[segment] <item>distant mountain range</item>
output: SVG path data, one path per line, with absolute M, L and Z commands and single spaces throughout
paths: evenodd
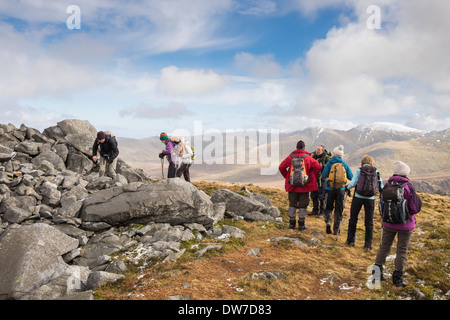
M 450 176 L 449 156 L 450 152 L 450 128 L 442 131 L 423 131 L 391 123 L 380 122 L 360 125 L 347 131 L 312 127 L 291 132 L 279 133 L 278 146 L 278 164 L 294 150 L 298 141 L 303 140 L 306 145 L 306 151 L 313 152 L 318 144 L 324 144 L 329 151 L 341 144 L 344 146 L 344 159 L 349 165 L 353 171 L 360 166 L 361 157 L 368 154 L 374 158 L 375 164 L 385 180 L 392 175 L 391 163 L 395 160 L 402 160 L 411 167 L 411 178 L 429 192 L 444 194 L 449 194 Z M 284 183 L 280 174 L 261 176 L 261 164 L 249 164 L 250 155 L 258 155 L 267 148 L 271 152 L 271 145 L 277 146 L 272 140 L 275 136 L 267 135 L 267 142 L 259 143 L 261 136 L 251 132 L 236 132 L 233 140 L 227 140 L 225 134 L 217 136 L 211 140 L 204 137 L 184 137 L 198 147 L 202 141 L 202 149 L 204 162 L 195 164 L 191 169 L 191 174 L 194 180 L 212 180 L 226 182 L 253 183 L 268 186 L 282 187 Z M 164 146 L 159 140 L 158 136 L 142 139 L 119 138 L 120 157 L 132 166 L 143 169 L 149 174 L 155 176 L 161 176 L 161 164 L 158 155 Z M 217 146 L 212 154 L 217 161 L 226 164 L 204 164 L 208 159 L 207 155 L 211 155 L 212 146 Z M 218 150 L 220 146 L 215 139 L 223 138 L 223 150 Z M 247 144 L 236 144 L 238 139 L 246 139 Z M 237 158 L 246 160 L 245 164 L 236 164 Z M 227 150 L 226 142 L 234 140 L 234 145 L 229 145 Z M 167 171 L 167 161 L 163 171 Z

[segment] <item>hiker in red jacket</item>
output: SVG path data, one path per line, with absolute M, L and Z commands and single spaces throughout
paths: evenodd
M 305 143 L 300 140 L 297 144 L 297 150 L 293 151 L 287 158 L 283 160 L 278 169 L 285 179 L 285 189 L 288 193 L 289 205 L 288 215 L 289 217 L 289 228 L 294 229 L 296 225 L 296 211 L 299 210 L 298 229 L 303 230 L 306 228 L 305 221 L 307 211 L 307 207 L 309 203 L 309 192 L 318 190 L 317 177 L 321 171 L 322 167 L 317 160 L 313 159 L 310 153 L 305 150 Z M 304 162 L 305 171 L 308 177 L 309 182 L 302 186 L 293 186 L 290 181 L 293 156 L 297 157 L 301 157 L 305 155 Z

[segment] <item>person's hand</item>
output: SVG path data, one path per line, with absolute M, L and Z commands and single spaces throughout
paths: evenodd
M 96 164 L 97 160 L 97 156 L 93 156 L 92 158 L 93 162 L 95 162 Z
M 162 153 L 160 153 L 159 156 L 160 159 L 163 159 L 165 155 Z

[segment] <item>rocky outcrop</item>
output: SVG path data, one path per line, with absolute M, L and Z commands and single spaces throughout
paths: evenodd
M 231 216 L 239 219 L 239 218 L 251 221 L 281 221 L 279 209 L 272 205 L 269 198 L 263 195 L 251 193 L 247 188 L 241 190 L 246 196 L 231 191 L 227 189 L 222 189 L 214 191 L 211 195 L 211 201 L 217 204 L 224 203 L 226 213 Z
M 102 228 L 119 225 L 132 222 L 146 224 L 150 222 L 167 223 L 174 225 L 181 225 L 185 223 L 199 223 L 210 229 L 212 225 L 223 217 L 215 217 L 211 200 L 205 193 L 186 181 L 178 179 L 168 179 L 153 183 L 132 183 L 121 187 L 117 187 L 99 191 L 85 199 L 80 215 L 85 228 L 96 225 L 102 225 Z
M 87 121 L 65 120 L 41 132 L 23 125 L 19 129 L 11 125 L 0 125 L 0 299 L 93 299 L 93 292 L 101 285 L 121 279 L 129 264 L 135 264 L 143 268 L 154 262 L 174 261 L 184 254 L 181 244 L 185 241 L 193 240 L 200 241 L 207 236 L 226 241 L 232 237 L 245 239 L 245 232 L 236 227 L 215 225 L 227 215 L 235 218 L 251 220 L 280 220 L 278 208 L 272 207 L 268 198 L 243 190 L 247 196 L 220 189 L 210 197 L 191 184 L 178 178 L 158 181 L 131 167 L 119 158 L 116 178 L 99 177 L 97 167 L 89 158 L 96 131 Z M 201 257 L 209 250 L 220 250 L 220 245 L 205 248 L 199 245 L 197 257 Z

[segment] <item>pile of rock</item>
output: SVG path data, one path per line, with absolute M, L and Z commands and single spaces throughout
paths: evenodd
M 42 132 L 25 126 L 0 125 L 0 299 L 92 299 L 93 290 L 106 283 L 120 279 L 127 263 L 136 263 L 145 268 L 149 262 L 175 260 L 185 252 L 180 243 L 189 240 L 201 240 L 205 237 L 213 237 L 226 240 L 230 237 L 243 238 L 246 234 L 236 227 L 215 225 L 226 216 L 251 220 L 276 221 L 280 219 L 278 209 L 272 206 L 267 198 L 245 190 L 247 197 L 227 190 L 218 190 L 209 196 L 184 180 L 172 179 L 157 181 L 145 175 L 142 170 L 135 170 L 119 159 L 116 178 L 99 177 L 97 167 L 89 158 L 97 130 L 88 122 L 79 120 L 64 120 Z M 199 256 L 209 249 L 199 248 Z

